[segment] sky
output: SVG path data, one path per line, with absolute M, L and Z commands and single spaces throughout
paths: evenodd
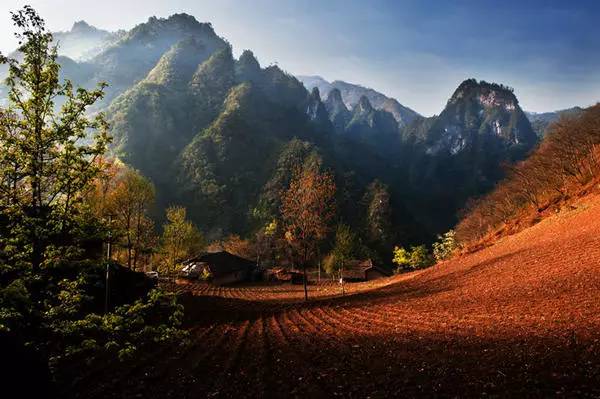
M 513 87 L 522 107 L 529 111 L 542 112 L 595 104 L 600 98 L 600 0 L 502 0 L 373 0 L 369 1 L 337 0 L 168 0 L 105 0 L 99 1 L 63 0 L 1 0 L 0 5 L 0 51 L 5 53 L 16 48 L 9 12 L 27 3 L 36 8 L 52 31 L 69 30 L 74 21 L 83 20 L 97 27 L 109 30 L 128 29 L 152 16 L 166 17 L 179 11 L 194 15 L 200 22 L 211 22 L 217 33 L 229 41 L 238 55 L 245 49 L 251 49 L 263 66 L 275 63 L 288 72 L 297 75 L 319 75 L 330 81 L 338 79 L 374 88 L 427 116 L 440 113 L 455 89 L 464 79 L 473 78 L 500 83 Z

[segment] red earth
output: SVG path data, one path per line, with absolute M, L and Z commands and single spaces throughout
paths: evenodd
M 340 297 L 337 285 L 330 283 L 311 286 L 311 301 L 303 303 L 301 286 L 244 286 L 229 288 L 213 288 L 200 284 L 181 285 L 178 289 L 192 292 L 185 300 L 191 343 L 178 347 L 160 348 L 120 367 L 91 370 L 68 388 L 86 398 L 136 398 L 352 397 L 363 398 L 396 397 L 555 397 L 600 397 L 600 200 L 591 200 L 544 220 L 536 225 L 478 252 L 445 262 L 425 270 L 368 283 L 347 284 L 348 295 Z

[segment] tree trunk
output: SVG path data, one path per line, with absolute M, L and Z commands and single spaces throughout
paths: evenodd
M 307 250 L 305 247 L 304 251 L 303 268 L 303 282 L 305 298 L 305 301 L 308 301 L 307 282 L 307 274 L 306 270 L 307 266 Z

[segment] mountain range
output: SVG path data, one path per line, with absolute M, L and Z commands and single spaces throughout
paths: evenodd
M 425 241 L 453 226 L 467 199 L 487 192 L 503 175 L 502 164 L 524 158 L 539 140 L 511 87 L 469 79 L 462 82 L 438 116 L 424 117 L 394 99 L 367 87 L 340 81 L 329 82 L 317 76 L 293 76 L 276 66 L 262 67 L 250 49 L 235 59 L 230 43 L 216 34 L 210 23 L 201 23 L 188 14 L 176 14 L 164 19 L 153 17 L 130 30 L 110 33 L 78 21 L 70 31 L 56 34 L 63 76 L 87 88 L 102 80 L 109 84 L 105 99 L 94 109 L 106 111 L 114 139 L 111 152 L 152 180 L 158 191 L 157 219 L 168 204 L 184 204 L 195 222 L 213 239 L 231 233 L 248 234 L 279 213 L 279 193 L 288 186 L 293 169 L 315 167 L 333 171 L 338 189 L 338 219 L 353 226 L 371 241 L 368 212 L 376 205 L 374 191 L 386 191 L 385 198 L 390 198 L 391 230 L 387 244 Z

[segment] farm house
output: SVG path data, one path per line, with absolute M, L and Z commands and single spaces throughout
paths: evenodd
M 389 277 L 393 275 L 393 272 L 387 268 L 382 266 L 376 265 L 370 260 L 363 263 L 364 267 L 364 279 L 368 281 L 377 279 L 385 277 Z
M 207 269 L 211 275 L 210 282 L 215 285 L 223 285 L 252 280 L 257 270 L 255 263 L 249 260 L 230 253 L 226 251 L 220 251 L 218 252 L 205 253 L 187 261 L 191 264 L 196 264 L 202 269 Z

